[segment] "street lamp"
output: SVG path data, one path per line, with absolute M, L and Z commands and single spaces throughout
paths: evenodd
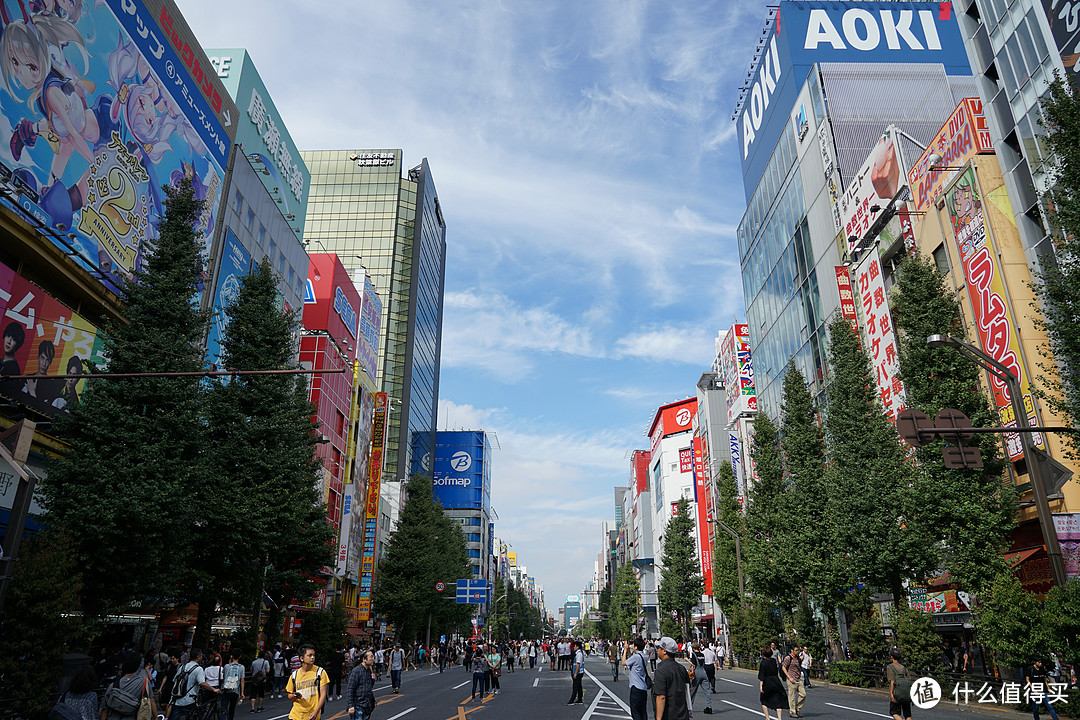
M 937 334 L 927 337 L 927 344 L 933 347 L 952 347 L 965 356 L 986 368 L 990 373 L 1004 382 L 1008 391 L 1012 408 L 1023 449 L 1030 482 L 1034 495 L 1035 503 L 1053 579 L 1055 585 L 1064 585 L 1067 579 L 1060 547 L 1049 506 L 1041 467 L 1029 432 L 1024 432 L 1030 427 L 1018 378 L 1010 369 L 979 348 L 952 337 Z
M 491 643 L 492 620 L 494 616 L 497 616 L 497 606 L 499 601 L 507 597 L 508 593 L 508 590 L 494 600 L 492 607 L 492 611 L 488 619 L 488 642 Z
M 740 603 L 742 607 L 746 608 L 746 600 L 745 596 L 743 574 L 741 564 L 741 543 L 739 535 L 731 528 L 719 519 L 708 519 L 707 522 L 716 524 L 733 538 L 735 542 L 738 583 L 739 587 Z

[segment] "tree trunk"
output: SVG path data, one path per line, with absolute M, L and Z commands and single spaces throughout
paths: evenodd
M 209 655 L 211 651 L 210 645 L 212 623 L 216 613 L 217 598 L 213 592 L 206 592 L 199 598 L 196 628 L 192 643 L 194 647 L 202 649 Z

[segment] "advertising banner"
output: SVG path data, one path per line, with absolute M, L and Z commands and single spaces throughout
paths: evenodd
M 1043 0 L 1042 5 L 1049 24 L 1056 49 L 1060 55 L 1068 80 L 1075 90 L 1078 86 L 1077 74 L 1080 70 L 1076 60 L 1080 59 L 1080 6 L 1075 2 L 1061 2 L 1061 0 Z M 1032 28 L 1032 32 L 1040 32 L 1039 28 Z
M 310 298 L 305 298 L 302 318 L 303 326 L 309 330 L 324 330 L 331 336 L 350 362 L 356 358 L 357 336 L 359 324 L 361 297 L 348 272 L 335 253 L 313 253 L 309 255 L 308 284 Z
M 840 207 L 842 227 L 849 251 L 858 246 L 866 233 L 891 202 L 907 185 L 907 174 L 899 142 L 899 136 L 894 126 L 888 126 L 876 145 L 850 182 L 840 200 Z
M 927 211 L 935 203 L 954 176 L 955 170 L 932 169 L 932 166 L 948 168 L 960 167 L 977 154 L 995 152 L 980 98 L 967 98 L 961 101 L 953 113 L 908 172 L 908 179 L 915 212 Z
M 380 491 L 383 453 L 385 443 L 386 417 L 388 406 L 388 393 L 376 393 L 372 426 L 372 437 L 365 497 L 364 528 L 361 558 L 360 581 L 358 592 L 358 621 L 368 621 L 371 616 L 371 595 L 374 579 Z
M 744 186 L 748 201 L 757 185 L 782 132 L 794 130 L 789 121 L 798 94 L 813 64 L 820 62 L 885 63 L 941 63 L 948 75 L 971 75 L 970 68 L 959 28 L 949 1 L 923 2 L 851 2 L 786 0 L 781 2 L 751 71 L 751 78 L 739 105 L 736 117 L 736 135 L 739 140 Z
M 693 470 L 692 447 L 687 447 L 679 450 L 679 472 L 682 473 L 690 472 Z
M 349 542 L 352 520 L 353 488 L 351 484 L 345 487 L 342 494 L 342 509 L 341 524 L 339 530 L 339 537 L 336 575 L 341 576 L 346 575 L 348 560 Z
M 632 459 L 633 486 L 635 489 L 635 495 L 648 491 L 648 468 L 650 460 L 650 455 L 649 451 L 640 450 L 633 452 Z
M 737 433 L 729 432 L 729 440 L 730 460 L 738 495 L 742 496 L 744 492 L 744 484 L 742 468 L 741 451 L 741 445 Z
M 213 312 L 207 340 L 207 362 L 221 367 L 221 344 L 229 320 L 225 309 L 235 302 L 239 294 L 241 278 L 250 271 L 251 257 L 230 228 L 226 228 L 221 257 L 221 267 L 218 277 L 218 282 L 214 295 Z
M 692 448 L 695 494 L 695 502 L 697 510 L 697 524 L 698 540 L 702 573 L 704 580 L 704 594 L 712 596 L 712 547 L 709 521 L 711 517 L 710 510 L 711 500 L 710 483 L 705 471 L 706 466 L 703 439 L 699 436 L 694 436 Z
M 378 371 L 377 362 L 379 350 L 379 340 L 381 332 L 381 323 L 382 303 L 369 277 L 365 276 L 365 283 L 361 306 L 359 334 L 358 339 L 357 358 L 362 369 L 366 372 L 373 382 L 378 383 Z
M 449 432 L 440 431 L 437 436 L 433 462 L 433 486 L 435 500 L 448 509 L 485 509 L 486 484 L 489 476 L 486 470 L 485 443 L 484 434 L 478 431 L 472 432 L 463 431 Z
M 718 356 L 720 360 L 720 373 L 725 389 L 725 395 L 727 410 L 727 418 L 729 427 L 737 415 L 737 404 L 739 388 L 737 360 L 735 353 L 735 329 L 733 325 L 725 334 L 720 344 Z
M 86 371 L 85 361 L 105 365 L 104 347 L 97 328 L 5 265 L 0 264 L 0 309 L 3 340 L 3 359 L 0 365 L 0 395 L 45 414 L 54 415 L 64 412 L 64 408 L 77 402 L 86 380 L 50 378 L 50 375 L 78 374 Z M 6 376 L 33 374 L 40 377 L 26 380 L 8 380 Z
M 904 387 L 899 377 L 900 370 L 896 339 L 886 295 L 877 248 L 875 246 L 856 268 L 856 279 L 863 313 L 862 338 L 874 368 L 878 393 L 886 414 L 890 421 L 906 407 Z
M 847 266 L 834 266 L 840 301 L 840 307 L 842 315 L 849 323 L 854 331 L 858 331 L 858 317 L 849 270 Z
M 244 151 L 257 170 L 266 169 L 259 176 L 268 192 L 279 204 L 280 209 L 299 240 L 302 236 L 306 213 L 310 179 L 310 173 L 288 131 L 249 54 L 243 49 L 207 49 L 206 53 L 219 78 L 237 104 L 239 111 L 236 119 L 235 140 L 243 145 Z
M 99 0 L 94 3 L 56 4 L 31 2 L 32 14 L 22 4 L 4 3 L 3 49 L 3 90 L 0 94 L 0 129 L 11 142 L 0 143 L 0 185 L 7 187 L 1 201 L 38 225 L 44 237 L 113 292 L 142 265 L 154 248 L 164 210 L 162 186 L 190 177 L 198 198 L 206 203 L 195 229 L 208 245 L 215 228 L 223 176 L 232 140 L 223 119 L 233 105 L 220 97 L 224 92 L 197 47 L 193 49 L 181 37 L 189 32 L 171 2 L 146 4 L 137 0 Z
M 1055 527 L 1064 561 L 1067 581 L 1080 577 L 1080 513 L 1053 513 Z
M 972 307 L 973 318 L 978 334 L 981 348 L 1007 368 L 1018 378 L 1023 398 L 1023 405 L 1031 425 L 1038 425 L 1027 372 L 1022 361 L 1018 327 L 1006 293 L 1001 264 L 986 220 L 981 191 L 973 168 L 968 168 L 945 193 L 946 204 Z M 1004 382 L 992 376 L 991 381 L 994 401 L 1005 428 L 1016 424 L 1008 390 Z M 1009 458 L 1015 461 L 1023 456 L 1021 440 L 1017 433 L 1005 433 L 1005 443 Z M 1046 450 L 1045 440 L 1040 433 L 1032 433 L 1032 441 L 1037 447 Z
M 749 328 L 748 324 L 734 324 L 726 334 L 720 347 L 721 374 L 724 381 L 729 425 L 738 417 L 744 413 L 757 411 L 757 402 L 750 348 Z

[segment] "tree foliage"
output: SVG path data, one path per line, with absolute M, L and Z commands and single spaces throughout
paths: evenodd
M 793 574 L 790 543 L 785 542 L 790 536 L 790 528 L 793 520 L 789 506 L 777 428 L 767 414 L 761 413 L 755 419 L 751 456 L 757 470 L 757 481 L 749 485 L 745 520 L 746 534 L 742 545 L 745 556 L 744 572 L 751 588 L 772 603 L 789 601 Z
M 637 625 L 640 609 L 640 585 L 631 563 L 626 563 L 618 569 L 613 583 L 611 596 L 609 624 L 615 638 L 628 640 L 633 636 L 632 631 L 633 626 Z
M 689 640 L 692 608 L 699 603 L 704 587 L 704 583 L 695 549 L 694 533 L 694 523 L 687 498 L 683 497 L 678 502 L 675 514 L 669 521 L 665 533 L 660 586 L 658 592 L 659 607 L 662 614 L 675 619 L 683 637 Z
M 343 643 L 347 640 L 346 630 L 347 624 L 347 617 L 341 601 L 335 600 L 326 609 L 308 612 L 303 615 L 303 620 L 300 636 L 300 641 L 314 645 L 316 656 L 316 663 L 324 666 L 333 652 L 341 648 Z
M 1001 573 L 989 586 L 989 590 L 981 596 L 981 604 L 975 611 L 976 624 L 981 642 L 994 649 L 997 662 L 1007 667 L 1018 667 L 1030 663 L 1037 658 L 1047 658 L 1054 642 L 1042 618 L 1042 611 L 1034 595 L 1024 590 L 1019 581 L 1012 573 Z
M 902 654 L 904 664 L 914 672 L 921 673 L 932 669 L 941 653 L 941 638 L 936 629 L 930 614 L 911 608 L 907 603 L 894 608 L 892 618 L 895 642 Z
M 739 565 L 736 553 L 736 542 L 730 534 L 717 525 L 713 529 L 713 597 L 724 613 L 730 618 L 741 601 L 739 593 L 738 574 Z M 739 509 L 738 492 L 735 476 L 730 463 L 722 462 L 718 473 L 717 490 L 719 499 L 717 509 L 719 519 L 741 537 L 744 533 L 743 524 L 743 517 Z

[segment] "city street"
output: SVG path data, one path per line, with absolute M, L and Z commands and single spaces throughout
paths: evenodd
M 470 702 L 471 675 L 458 666 L 441 673 L 421 669 L 403 673 L 401 694 L 392 695 L 388 678 L 376 684 L 377 707 L 373 715 L 374 720 L 483 720 L 487 718 L 503 720 L 528 720 L 534 718 L 551 718 L 561 720 L 629 720 L 627 675 L 621 671 L 619 683 L 612 683 L 609 663 L 594 656 L 586 662 L 585 699 L 582 705 L 566 706 L 572 684 L 567 672 L 550 672 L 548 666 L 502 673 L 500 694 L 486 697 L 484 701 Z M 807 691 L 807 701 L 802 713 L 804 718 L 889 718 L 887 698 L 881 695 L 818 683 Z M 732 718 L 762 718 L 755 674 L 745 670 L 723 670 L 717 676 L 717 693 L 711 701 L 714 714 Z M 914 710 L 913 718 L 970 719 L 981 717 L 1019 718 L 1023 716 L 1011 710 L 957 708 L 950 701 L 927 711 Z M 259 714 L 261 720 L 286 720 L 290 706 L 288 700 L 266 701 L 267 711 Z M 322 720 L 340 720 L 348 717 L 345 697 L 338 701 L 328 701 Z M 694 718 L 703 719 L 704 697 L 700 690 L 694 703 Z M 245 707 L 239 707 L 236 716 L 242 719 L 250 714 Z

